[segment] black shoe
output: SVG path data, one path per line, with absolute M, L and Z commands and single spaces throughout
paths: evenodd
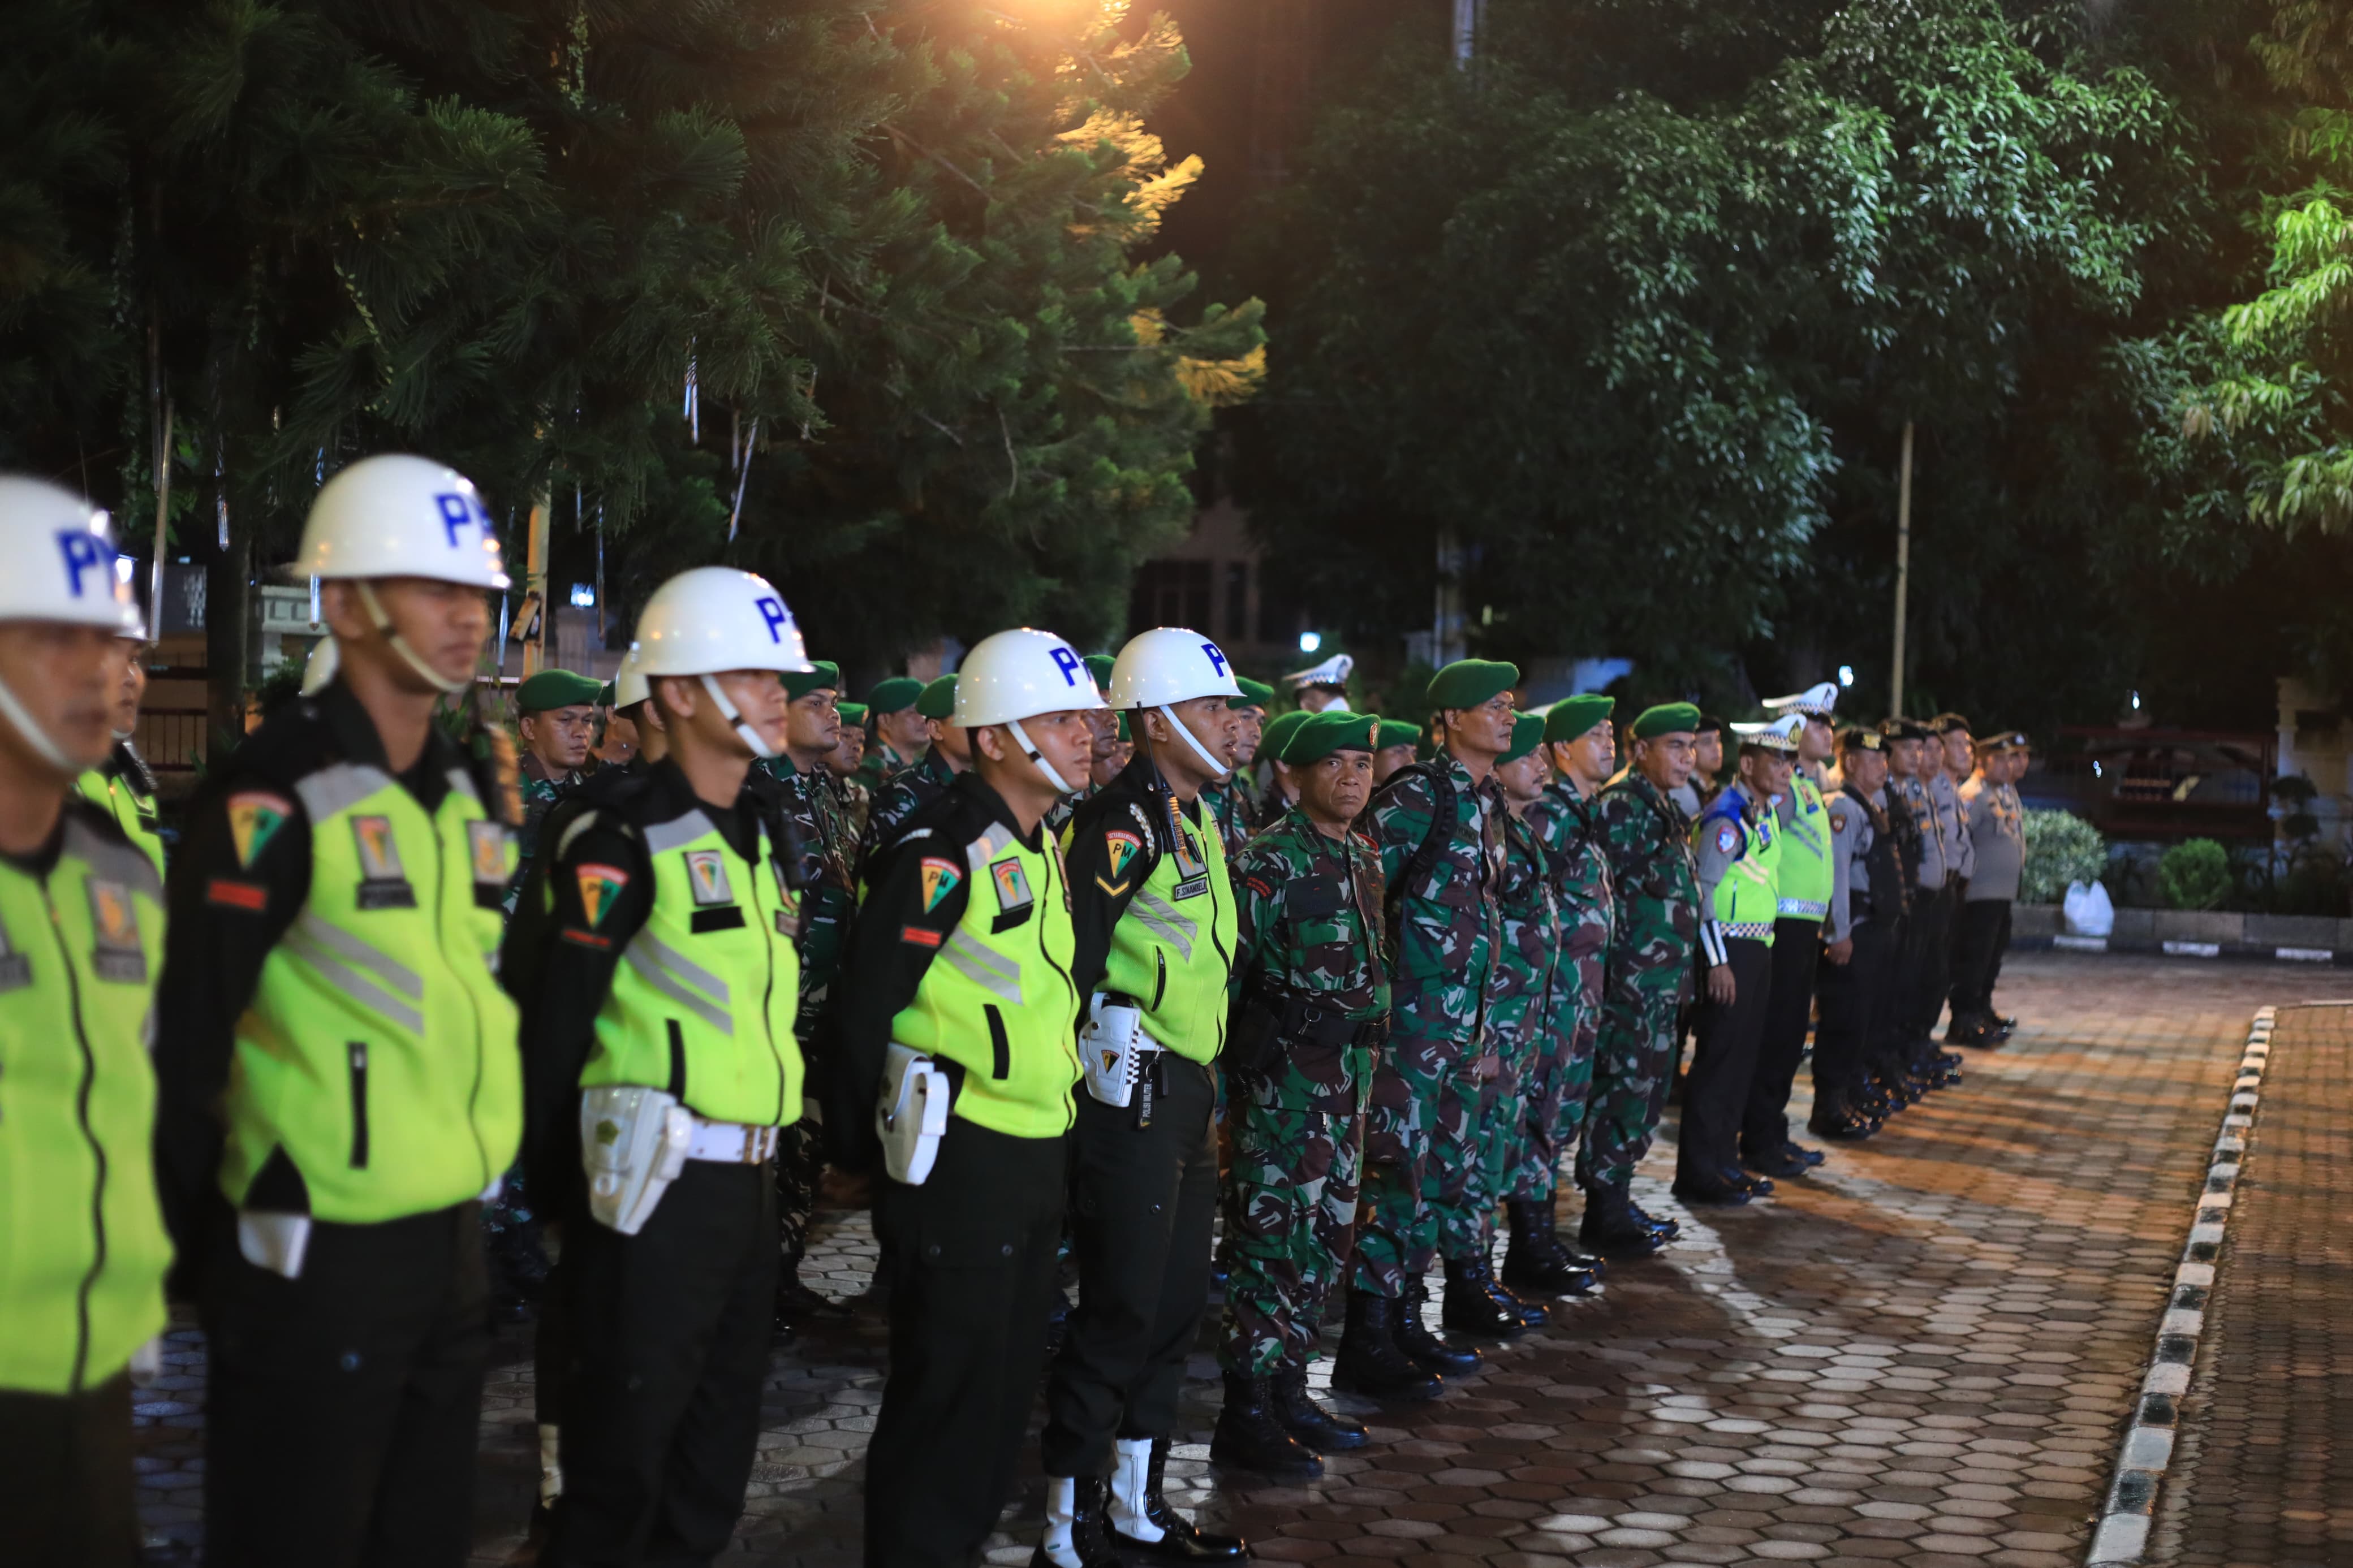
M 1532 1329 L 1544 1327 L 1549 1322 L 1549 1311 L 1541 1300 L 1531 1294 L 1525 1295 L 1503 1285 L 1496 1277 L 1492 1263 L 1483 1258 L 1478 1260 L 1486 1275 L 1488 1293 L 1502 1310 L 1516 1313 L 1525 1327 Z
M 1545 1296 L 1580 1295 L 1591 1292 L 1599 1279 L 1596 1269 L 1578 1266 L 1558 1241 L 1550 1204 L 1535 1200 L 1509 1200 L 1504 1204 L 1510 1236 L 1499 1279 L 1507 1289 Z
M 1854 1111 L 1840 1108 L 1827 1110 L 1818 1105 L 1807 1124 L 1810 1131 L 1817 1136 L 1831 1142 L 1861 1142 L 1873 1135 L 1879 1128 L 1875 1121 Z
M 1822 1152 L 1805 1147 L 1785 1138 L 1781 1150 L 1785 1156 L 1810 1169 L 1822 1165 L 1827 1157 Z
M 1719 1173 L 1708 1172 L 1678 1176 L 1671 1189 L 1676 1198 L 1688 1205 L 1715 1206 L 1743 1206 L 1752 1202 L 1751 1194 L 1746 1188 L 1728 1181 Z
M 1585 1207 L 1578 1232 L 1578 1245 L 1588 1250 L 1610 1259 L 1633 1259 L 1652 1256 L 1663 1247 L 1667 1239 L 1636 1215 L 1630 1199 L 1623 1188 L 1604 1184 L 1588 1188 Z
M 1949 1046 L 1971 1047 L 1984 1047 L 1993 1043 L 1989 1021 L 1980 1016 L 1972 1016 L 1966 1018 L 1956 1017 L 1949 1024 L 1943 1037 L 1943 1043 Z
M 1444 1377 L 1463 1375 L 1480 1367 L 1484 1358 L 1476 1348 L 1453 1346 L 1428 1328 L 1423 1316 L 1428 1298 L 1426 1277 L 1409 1279 L 1403 1297 L 1389 1306 L 1396 1342 L 1408 1358 L 1424 1371 Z
M 1348 1295 L 1346 1322 L 1334 1364 L 1334 1386 L 1379 1400 L 1398 1403 L 1421 1403 L 1436 1398 L 1441 1389 L 1440 1380 L 1408 1355 L 1398 1343 L 1394 1313 L 1397 1304 L 1376 1293 L 1352 1289 Z
M 1518 1338 L 1528 1327 L 1522 1314 L 1497 1298 L 1500 1293 L 1483 1258 L 1446 1258 L 1443 1265 L 1446 1282 L 1441 1321 L 1446 1329 L 1477 1337 L 1508 1340 Z
M 1282 1479 L 1313 1479 L 1324 1473 L 1320 1458 L 1284 1427 L 1275 1413 L 1270 1379 L 1245 1377 L 1229 1373 L 1224 1375 L 1225 1398 L 1212 1437 L 1209 1458 L 1214 1462 Z M 1129 1540 L 1119 1543 L 1128 1549 L 1145 1549 Z
M 1802 1176 L 1811 1168 L 1809 1163 L 1788 1152 L 1794 1145 L 1785 1145 L 1767 1152 L 1759 1153 L 1744 1149 L 1740 1161 L 1746 1169 L 1765 1176 L 1788 1178 Z
M 1672 1240 L 1680 1235 L 1680 1222 L 1672 1217 L 1651 1215 L 1630 1196 L 1627 1200 L 1628 1208 L 1636 1220 L 1649 1229 L 1663 1242 Z
M 1102 1477 L 1079 1477 L 1074 1481 L 1074 1514 L 1071 1543 L 1083 1568 L 1123 1568 L 1121 1558 L 1112 1543 L 1106 1510 L 1108 1482 Z M 1057 1568 L 1042 1543 L 1034 1552 L 1029 1568 Z
M 1770 1197 L 1776 1189 L 1774 1182 L 1767 1176 L 1753 1173 L 1736 1164 L 1724 1167 L 1719 1173 L 1727 1184 L 1739 1186 L 1756 1197 Z
M 1204 1531 L 1168 1505 L 1163 1494 L 1168 1441 L 1163 1438 L 1154 1440 L 1150 1452 L 1142 1516 L 1160 1531 L 1159 1540 L 1147 1542 L 1122 1531 L 1114 1516 L 1107 1511 L 1107 1535 L 1121 1556 L 1147 1556 L 1179 1562 L 1198 1563 L 1239 1561 L 1249 1556 L 1248 1544 L 1243 1538 Z
M 1351 1451 L 1369 1446 L 1370 1436 L 1363 1426 L 1318 1405 L 1308 1394 L 1304 1368 L 1287 1368 L 1271 1378 L 1272 1411 L 1279 1423 L 1298 1441 L 1319 1453 Z

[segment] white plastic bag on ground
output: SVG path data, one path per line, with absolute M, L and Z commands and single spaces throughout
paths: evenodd
M 2105 937 L 2112 934 L 2115 922 L 2113 904 L 2104 884 L 2095 881 L 2087 886 L 2082 882 L 2071 882 L 2064 896 L 2063 913 L 2067 933 L 2073 935 Z

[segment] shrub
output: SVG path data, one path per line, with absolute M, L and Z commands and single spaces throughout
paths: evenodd
M 2232 879 L 2228 855 L 2223 847 L 2214 840 L 2199 837 L 2167 848 L 2159 861 L 2159 881 L 2168 902 L 2174 909 L 2197 910 L 2219 908 L 2231 890 Z
M 2024 855 L 2019 899 L 2021 902 L 2045 904 L 2059 902 L 2071 882 L 2089 883 L 2099 879 L 2108 859 L 2106 847 L 2099 833 L 2085 819 L 2065 811 L 2027 810 L 2022 818 Z

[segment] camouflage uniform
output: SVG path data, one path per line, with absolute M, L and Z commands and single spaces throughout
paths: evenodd
M 908 759 L 902 757 L 878 735 L 863 752 L 860 765 L 847 783 L 856 785 L 868 800 L 877 798 L 890 781 L 911 764 Z
M 1482 1097 L 1481 1167 L 1485 1203 L 1478 1210 L 1483 1240 L 1492 1240 L 1495 1199 L 1549 1196 L 1550 1181 L 1534 1182 L 1524 1167 L 1551 1146 L 1551 1129 L 1556 1118 L 1558 1050 L 1553 1037 L 1558 995 L 1574 983 L 1573 970 L 1563 974 L 1560 906 L 1551 854 L 1530 823 L 1504 816 L 1504 864 L 1498 893 L 1502 939 L 1488 996 L 1489 1033 L 1496 1050 L 1496 1068 Z
M 873 795 L 861 841 L 861 855 L 870 852 L 918 811 L 945 793 L 956 775 L 954 768 L 934 746 L 913 765 L 898 772 Z
M 1508 1196 L 1549 1202 L 1556 1184 L 1558 1160 L 1574 1144 L 1586 1115 L 1594 1071 L 1594 1052 L 1601 1020 L 1605 975 L 1617 916 L 1613 887 L 1596 802 L 1577 795 L 1570 784 L 1556 780 L 1528 807 L 1525 821 L 1550 852 L 1556 878 L 1563 945 L 1546 1026 L 1555 1064 L 1551 1089 L 1553 1120 L 1521 1167 L 1519 1184 Z
M 795 862 L 789 873 L 794 886 L 802 889 L 797 916 L 801 989 L 797 1031 L 808 1068 L 808 1098 L 821 1095 L 823 1068 L 816 1026 L 838 966 L 849 921 L 857 905 L 853 875 L 858 844 L 826 773 L 801 773 L 787 758 L 780 755 L 757 764 L 779 794 L 790 833 L 787 848 Z M 816 1205 L 822 1171 L 822 1130 L 815 1117 L 805 1116 L 781 1131 L 776 1164 L 780 1241 L 788 1279 L 806 1249 L 807 1230 Z
M 1228 1065 L 1234 1143 L 1227 1222 L 1229 1275 L 1219 1361 L 1227 1372 L 1254 1378 L 1304 1368 L 1314 1353 L 1326 1295 L 1345 1268 L 1361 1176 L 1363 1102 L 1389 999 L 1384 956 L 1377 949 L 1384 885 L 1377 851 L 1360 833 L 1335 841 L 1294 810 L 1251 840 L 1231 869 L 1240 925 L 1237 979 L 1242 998 Z
M 1357 1248 L 1356 1288 L 1395 1300 L 1442 1249 L 1448 1257 L 1484 1256 L 1481 1224 L 1484 1182 L 1478 1167 L 1477 1113 L 1493 1064 L 1483 1006 L 1501 927 L 1495 891 L 1500 879 L 1504 805 L 1493 777 L 1475 784 L 1460 762 L 1443 755 L 1428 765 L 1396 776 L 1377 795 L 1368 812 L 1390 895 L 1386 914 L 1394 962 L 1390 1047 L 1377 1070 L 1366 1116 L 1365 1220 Z M 1402 886 L 1409 865 L 1451 797 L 1453 831 L 1438 844 L 1428 872 L 1413 889 Z
M 847 779 L 828 775 L 828 784 L 835 798 L 836 806 L 847 825 L 849 843 L 854 847 L 862 843 L 866 826 L 870 818 L 872 797 L 860 774 L 854 774 Z
M 1664 1103 L 1677 1037 L 1678 1010 L 1690 994 L 1699 917 L 1698 892 L 1683 813 L 1642 774 L 1630 769 L 1612 780 L 1600 794 L 1597 809 L 1616 896 L 1615 938 L 1606 973 L 1603 1015 L 1594 1058 L 1586 1136 L 1577 1161 L 1579 1184 L 1625 1186 L 1648 1147 Z
M 1258 828 L 1258 811 L 1240 773 L 1205 786 L 1199 795 L 1216 816 L 1225 850 L 1230 861 L 1238 856 Z
M 516 871 L 509 885 L 502 906 L 511 916 L 536 851 L 541 826 L 550 808 L 581 783 L 581 775 L 574 771 L 559 777 L 550 776 L 535 755 L 525 753 L 521 760 L 521 795 L 524 816 L 518 833 L 519 858 Z

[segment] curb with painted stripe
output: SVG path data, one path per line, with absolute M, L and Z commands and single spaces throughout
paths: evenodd
M 2154 1352 L 2132 1422 L 2125 1433 L 2105 1508 L 2086 1560 L 2091 1568 L 2121 1568 L 2144 1562 L 2160 1485 L 2172 1455 L 2181 1396 L 2188 1391 L 2220 1252 L 2225 1237 L 2267 1061 L 2276 1009 L 2266 1005 L 2254 1016 L 2176 1276 L 2170 1299 L 2158 1330 Z

